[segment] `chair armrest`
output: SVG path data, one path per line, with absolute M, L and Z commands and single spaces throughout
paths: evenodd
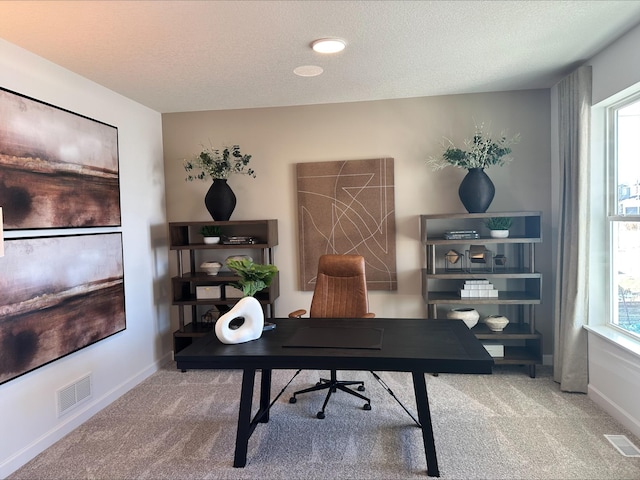
M 302 317 L 302 315 L 306 314 L 306 310 L 302 309 L 300 309 L 290 313 L 288 316 L 290 318 L 298 318 Z
M 363 318 L 375 318 L 375 313 L 367 313 L 363 315 Z

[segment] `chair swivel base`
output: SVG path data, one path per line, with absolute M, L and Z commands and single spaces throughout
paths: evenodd
M 315 386 L 295 392 L 289 400 L 289 403 L 293 404 L 297 402 L 296 396 L 300 394 L 327 389 L 328 391 L 321 410 L 317 413 L 316 417 L 319 419 L 324 419 L 326 407 L 332 394 L 338 390 L 340 390 L 366 401 L 362 408 L 365 410 L 371 410 L 371 404 L 370 399 L 347 387 L 351 385 L 358 385 L 357 389 L 360 391 L 365 391 L 364 382 L 360 381 L 340 381 L 335 378 L 335 372 L 331 371 L 331 379 L 321 379 Z

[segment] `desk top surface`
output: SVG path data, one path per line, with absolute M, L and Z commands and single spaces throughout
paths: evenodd
M 402 319 L 300 319 L 285 318 L 267 320 L 276 324 L 275 330 L 265 331 L 259 339 L 249 342 L 231 345 L 222 344 L 213 333 L 198 339 L 174 356 L 179 369 L 241 369 L 245 368 L 288 369 L 300 368 L 312 369 L 368 370 L 391 371 L 417 371 L 439 373 L 491 373 L 493 359 L 461 320 Z M 310 346 L 305 342 L 300 343 L 300 330 L 318 328 L 324 338 L 330 333 L 336 336 L 336 347 L 326 346 Z M 344 339 L 357 333 L 359 329 L 363 329 L 363 334 L 368 335 L 372 329 L 381 330 L 381 343 L 363 347 L 359 341 Z

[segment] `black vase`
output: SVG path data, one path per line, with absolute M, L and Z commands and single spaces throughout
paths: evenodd
M 236 196 L 228 184 L 226 179 L 214 179 L 212 184 L 205 197 L 205 205 L 210 214 L 215 221 L 228 221 L 236 205 Z
M 481 213 L 486 212 L 494 197 L 495 193 L 495 187 L 491 180 L 482 168 L 470 168 L 460 185 L 459 190 L 459 198 L 469 213 Z

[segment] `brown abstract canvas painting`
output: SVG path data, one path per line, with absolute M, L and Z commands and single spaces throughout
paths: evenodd
M 394 193 L 394 165 L 392 157 L 379 159 L 304 163 L 297 164 L 297 179 L 300 283 L 302 291 L 314 290 L 318 260 L 321 254 L 359 254 L 365 258 L 368 289 L 373 290 L 397 290 Z
M 0 384 L 96 342 L 125 329 L 124 276 L 123 271 L 122 236 L 119 232 L 106 234 L 82 235 L 5 240 L 5 255 L 0 260 Z
M 4 211 L 4 226 L 6 230 L 27 229 L 88 227 L 103 226 L 120 226 L 120 213 L 117 128 L 0 88 L 0 203 Z

